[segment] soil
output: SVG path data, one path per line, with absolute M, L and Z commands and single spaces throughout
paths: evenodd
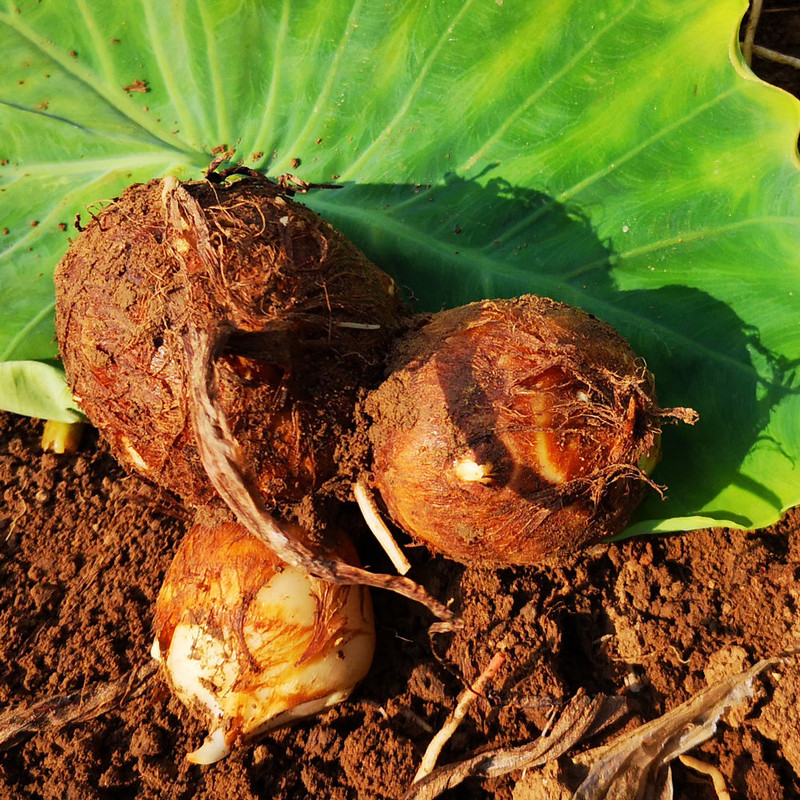
M 472 682 L 502 645 L 507 657 L 495 680 L 442 751 L 441 764 L 463 759 L 477 750 L 528 741 L 540 735 L 551 714 L 580 690 L 628 698 L 627 728 L 653 718 L 693 696 L 712 681 L 799 645 L 800 512 L 794 510 L 771 529 L 752 532 L 712 530 L 602 544 L 560 562 L 531 568 L 465 568 L 409 547 L 413 576 L 438 598 L 453 599 L 466 624 L 462 631 L 428 638 L 429 613 L 400 597 L 374 591 L 378 650 L 371 672 L 348 701 L 315 719 L 271 734 L 212 767 L 191 766 L 182 756 L 199 745 L 205 732 L 169 694 L 158 675 L 135 680 L 130 673 L 148 663 L 154 599 L 178 543 L 192 516 L 170 495 L 123 471 L 93 430 L 87 431 L 79 454 L 58 456 L 40 451 L 43 422 L 0 414 L 0 706 L 16 709 L 73 692 L 73 708 L 88 710 L 99 682 L 111 681 L 126 689 L 105 714 L 13 738 L 0 747 L 0 799 L 147 800 L 291 800 L 308 797 L 355 800 L 399 797 L 410 784 L 423 751 L 452 709 L 464 685 Z M 752 700 L 725 715 L 715 735 L 693 753 L 720 768 L 732 797 L 765 800 L 800 796 L 800 730 L 797 725 L 800 665 L 793 658 L 759 676 Z M 525 800 L 543 796 L 537 769 L 490 779 L 471 778 L 443 797 Z M 800 8 L 766 13 L 756 42 L 787 53 L 800 53 Z M 674 763 L 676 798 L 716 798 L 709 778 Z M 756 61 L 759 73 L 798 93 L 799 73 Z M 361 553 L 368 567 L 389 570 L 386 558 L 365 540 Z M 580 741 L 577 751 L 600 744 L 620 729 Z M 59 716 L 52 704 L 42 716 L 46 720 Z M 10 720 L 0 715 L 0 739 Z

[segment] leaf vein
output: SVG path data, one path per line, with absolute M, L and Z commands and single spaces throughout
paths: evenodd
M 613 16 L 609 23 L 598 29 L 594 35 L 550 78 L 541 77 L 540 88 L 532 94 L 506 118 L 490 137 L 483 142 L 476 151 L 459 166 L 457 171 L 464 171 L 473 167 L 489 148 L 498 141 L 509 128 L 538 101 L 572 70 L 594 47 L 607 33 L 615 28 L 637 6 L 637 0 L 633 0 L 622 12 Z
M 142 111 L 126 96 L 118 96 L 111 86 L 105 85 L 101 88 L 102 79 L 86 70 L 82 71 L 59 51 L 57 47 L 39 36 L 21 21 L 18 15 L 0 14 L 0 21 L 21 36 L 42 54 L 78 81 L 91 93 L 113 108 L 145 133 L 170 149 L 194 155 L 194 151 L 188 145 L 180 146 L 177 140 L 167 138 L 146 114 Z M 73 126 L 86 130 L 77 123 L 72 122 Z
M 462 5 L 451 21 L 446 27 L 439 39 L 431 49 L 423 65 L 392 118 L 359 157 L 340 176 L 341 180 L 346 180 L 352 176 L 364 162 L 368 160 L 381 143 L 391 134 L 397 124 L 407 112 L 414 98 L 420 90 L 454 28 L 465 15 L 475 0 L 463 0 Z
M 183 99 L 183 92 L 176 82 L 176 72 L 173 66 L 175 60 L 174 56 L 170 59 L 167 55 L 163 38 L 164 24 L 159 25 L 153 17 L 153 13 L 150 3 L 144 3 L 145 21 L 149 40 L 158 68 L 159 75 L 163 81 L 169 100 L 169 104 L 176 113 L 180 134 L 199 145 L 200 139 L 193 121 L 193 117 Z
M 511 239 L 534 222 L 544 216 L 558 204 L 562 204 L 572 199 L 582 191 L 613 172 L 649 147 L 711 108 L 734 93 L 736 88 L 732 88 L 695 107 L 687 114 L 662 127 L 658 131 L 642 140 L 639 144 L 615 158 L 610 159 L 606 166 L 558 193 L 556 196 L 523 218 L 516 224 L 497 237 L 497 241 L 501 244 Z M 485 247 L 487 248 L 494 246 L 493 242 Z
M 310 112 L 300 132 L 285 150 L 285 154 L 280 161 L 284 161 L 296 152 L 316 121 L 323 106 L 327 106 L 336 77 L 353 32 L 357 26 L 356 22 L 362 6 L 363 0 L 356 0 L 346 22 L 335 53 L 333 57 L 329 62 L 329 67 L 324 81 L 315 100 L 309 104 Z
M 275 44 L 273 65 L 270 78 L 270 83 L 259 129 L 253 141 L 253 147 L 261 149 L 262 153 L 272 149 L 271 145 L 266 145 L 267 132 L 274 124 L 275 109 L 281 77 L 281 68 L 284 48 L 288 37 L 289 25 L 290 0 L 283 0 L 280 22 L 278 28 L 278 33 Z M 264 163 L 262 158 L 258 163 Z

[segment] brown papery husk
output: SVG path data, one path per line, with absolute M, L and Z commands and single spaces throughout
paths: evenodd
M 542 297 L 526 296 L 512 300 L 483 301 L 434 315 L 424 326 L 405 337 L 397 347 L 390 377 L 367 399 L 366 410 L 372 418 L 373 479 L 394 521 L 416 539 L 458 561 L 521 565 L 535 562 L 550 554 L 574 550 L 622 530 L 649 483 L 648 473 L 659 457 L 661 422 L 666 415 L 693 421 L 693 412 L 681 409 L 664 411 L 658 406 L 652 375 L 613 327 L 578 309 Z
M 306 207 L 291 200 L 271 181 L 247 178 L 229 185 L 156 181 L 131 187 L 98 214 L 78 237 L 56 270 L 58 340 L 69 382 L 88 418 L 99 428 L 120 461 L 197 507 L 218 501 L 200 462 L 187 406 L 187 376 L 182 334 L 190 326 L 212 332 L 222 328 L 233 332 L 217 362 L 217 388 L 222 406 L 267 503 L 291 514 L 290 508 L 327 482 L 343 495 L 349 479 L 337 486 L 336 447 L 353 424 L 353 406 L 359 391 L 376 383 L 383 371 L 383 357 L 398 325 L 400 306 L 394 283 L 343 236 Z M 164 191 L 172 186 L 192 205 L 184 217 L 170 219 Z M 210 254 L 208 260 L 183 260 L 188 251 Z

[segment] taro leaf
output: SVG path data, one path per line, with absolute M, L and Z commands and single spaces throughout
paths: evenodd
M 64 380 L 61 370 L 45 362 L 29 361 L 9 361 L 0 363 L 0 408 L 17 413 L 68 423 L 77 422 L 86 419 L 73 401 L 71 392 Z
M 231 0 L 24 2 L 0 4 L 0 38 L 5 66 L 0 98 L 0 197 L 2 316 L 0 320 L 0 360 L 49 359 L 55 355 L 51 275 L 76 213 L 85 215 L 133 181 L 165 174 L 198 178 L 216 146 L 231 145 L 246 164 L 272 174 L 290 170 L 309 181 L 343 181 L 342 192 L 308 195 L 307 202 L 334 221 L 430 310 L 482 297 L 537 292 L 581 306 L 619 327 L 656 374 L 662 405 L 689 405 L 701 412 L 698 426 L 667 429 L 658 480 L 670 486 L 668 501 L 649 500 L 630 531 L 637 532 L 730 524 L 748 527 L 767 525 L 800 499 L 800 325 L 800 177 L 794 144 L 800 119 L 798 101 L 758 81 L 742 64 L 735 41 L 745 0 L 560 0 L 367 3 L 362 0 Z

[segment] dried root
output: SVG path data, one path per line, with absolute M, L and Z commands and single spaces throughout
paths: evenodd
M 150 685 L 150 681 L 158 668 L 154 663 L 149 662 L 131 671 L 126 678 L 116 681 L 98 682 L 66 695 L 53 696 L 29 706 L 7 710 L 0 715 L 0 750 L 8 749 L 23 737 L 44 731 L 58 730 L 72 724 L 78 724 L 88 721 L 120 707 L 127 701 L 143 694 Z

